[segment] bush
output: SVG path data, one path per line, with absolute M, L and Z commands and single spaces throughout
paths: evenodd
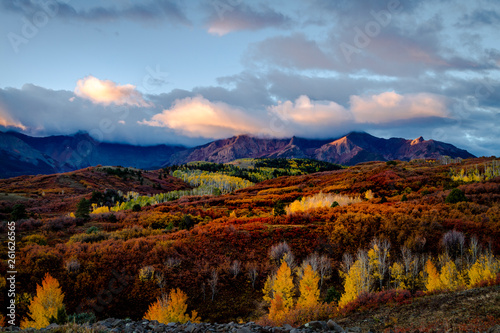
M 32 235 L 26 236 L 21 240 L 28 244 L 32 243 L 33 244 L 44 245 L 48 245 L 47 240 L 45 236 L 38 234 L 34 234 Z
M 132 208 L 132 211 L 135 212 L 140 212 L 141 210 L 141 206 L 139 204 L 135 204 Z
M 108 239 L 110 237 L 109 233 L 99 231 L 99 232 L 87 234 L 86 233 L 78 234 L 71 236 L 68 242 L 71 243 L 81 242 L 86 243 L 92 243 L 97 242 Z
M 279 216 L 284 215 L 286 214 L 285 207 L 284 203 L 280 200 L 278 200 L 274 206 L 274 216 Z
M 455 188 L 451 190 L 450 194 L 446 197 L 445 202 L 448 203 L 456 203 L 464 201 L 467 201 L 467 197 L 465 195 L 463 191 L 457 188 Z
M 79 324 L 83 324 L 87 323 L 92 324 L 96 322 L 96 317 L 94 313 L 88 312 L 82 312 L 84 313 L 79 313 L 73 314 L 68 317 L 68 321 L 74 323 Z
M 340 291 L 339 293 L 333 286 L 327 290 L 327 294 L 325 298 L 325 302 L 328 303 L 336 302 L 337 304 L 341 297 Z
M 93 226 L 89 227 L 86 231 L 86 234 L 90 234 L 97 233 L 99 232 L 99 228 L 95 226 Z

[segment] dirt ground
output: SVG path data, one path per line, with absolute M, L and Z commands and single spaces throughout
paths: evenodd
M 385 305 L 378 308 L 365 311 L 357 311 L 335 320 L 339 325 L 345 328 L 354 327 L 360 327 L 362 332 L 379 332 L 383 331 L 406 332 L 422 331 L 431 332 L 484 332 L 496 325 L 500 325 L 500 286 L 494 286 L 421 297 L 414 299 L 411 304 L 397 305 Z

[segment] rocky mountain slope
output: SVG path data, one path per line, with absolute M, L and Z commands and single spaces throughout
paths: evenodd
M 246 135 L 241 135 L 226 139 L 218 140 L 193 148 L 187 148 L 179 146 L 159 145 L 146 147 L 123 144 L 99 142 L 84 132 L 69 136 L 56 136 L 37 138 L 14 132 L 0 132 L 0 177 L 4 178 L 29 174 L 46 174 L 70 171 L 99 164 L 106 165 L 117 165 L 147 169 L 155 169 L 165 166 L 193 161 L 206 161 L 224 163 L 241 158 L 308 158 L 348 165 L 352 165 L 362 162 L 381 160 L 437 159 L 443 156 L 470 158 L 475 157 L 468 152 L 446 143 L 433 140 L 424 140 L 421 136 L 413 141 L 400 138 L 382 139 L 363 132 L 352 132 L 341 138 L 324 140 L 307 139 L 295 137 L 283 139 L 254 137 Z

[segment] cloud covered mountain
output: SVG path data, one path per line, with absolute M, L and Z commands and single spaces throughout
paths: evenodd
M 98 142 L 86 133 L 80 133 L 70 136 L 53 136 L 41 138 L 33 137 L 15 132 L 0 132 L 0 177 L 10 177 L 29 174 L 46 174 L 69 171 L 95 165 L 117 165 L 147 169 L 153 169 L 168 165 L 185 163 L 193 161 L 207 161 L 219 163 L 225 163 L 241 158 L 309 158 L 347 165 L 353 165 L 361 162 L 383 160 L 437 159 L 442 156 L 469 158 L 475 157 L 467 151 L 446 143 L 433 140 L 425 140 L 421 137 L 413 140 L 398 138 L 385 139 L 376 137 L 364 132 L 352 132 L 338 139 L 317 140 L 294 137 L 282 139 L 253 137 L 248 135 L 241 135 L 225 139 L 218 140 L 192 148 L 165 145 L 143 146 Z

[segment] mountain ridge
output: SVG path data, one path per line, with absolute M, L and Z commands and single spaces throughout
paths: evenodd
M 375 161 L 423 159 L 438 159 L 443 156 L 471 158 L 475 156 L 450 144 L 433 140 L 426 140 L 421 136 L 415 139 L 394 138 L 386 139 L 373 136 L 365 132 L 351 132 L 344 136 L 331 139 L 307 139 L 294 136 L 290 138 L 264 138 L 247 135 L 240 135 L 229 138 L 212 141 L 202 145 L 190 148 L 182 146 L 167 145 L 141 146 L 127 144 L 100 142 L 94 139 L 87 133 L 81 132 L 67 136 L 61 135 L 45 137 L 33 137 L 17 132 L 0 132 L 0 178 L 6 178 L 22 175 L 66 172 L 96 165 L 119 165 L 144 169 L 156 169 L 175 164 L 182 164 L 194 161 L 205 161 L 219 163 L 225 163 L 242 158 L 307 158 L 347 165 L 352 165 L 362 162 Z

